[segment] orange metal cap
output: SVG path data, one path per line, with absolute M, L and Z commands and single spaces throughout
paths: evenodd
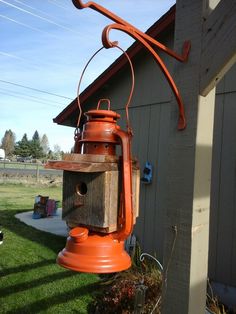
M 60 252 L 57 259 L 57 263 L 62 266 L 78 272 L 99 273 L 109 273 L 116 272 L 128 269 L 131 265 L 131 260 L 124 248 L 124 241 L 119 241 L 108 235 L 94 234 L 88 235 L 88 229 L 79 227 L 77 227 L 71 230 L 70 235 L 67 239 L 66 247 Z
M 89 121 L 94 120 L 100 119 L 101 121 L 105 122 L 105 121 L 109 122 L 113 122 L 116 123 L 116 120 L 120 118 L 120 114 L 119 114 L 114 111 L 108 110 L 104 110 L 98 109 L 100 110 L 91 110 L 85 113 L 85 116 L 87 116 Z

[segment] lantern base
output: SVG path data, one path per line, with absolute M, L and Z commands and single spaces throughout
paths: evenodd
M 59 265 L 72 270 L 80 272 L 95 273 L 108 273 L 117 272 L 128 269 L 131 265 L 131 261 L 130 257 L 124 249 L 124 241 L 114 240 L 110 235 L 94 234 L 88 235 L 88 229 L 79 227 L 76 227 L 70 231 L 70 235 L 67 239 L 66 247 L 58 254 L 57 262 Z

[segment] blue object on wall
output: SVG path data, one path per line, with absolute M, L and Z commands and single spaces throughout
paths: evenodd
M 145 183 L 146 184 L 150 184 L 152 181 L 152 165 L 147 161 L 145 164 L 145 166 L 143 172 L 143 177 L 141 178 L 141 182 Z

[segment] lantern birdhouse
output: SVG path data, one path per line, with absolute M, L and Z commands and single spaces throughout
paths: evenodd
M 76 271 L 98 273 L 107 273 L 120 271 L 129 268 L 131 264 L 130 258 L 124 249 L 124 241 L 131 233 L 138 213 L 139 201 L 139 188 L 140 174 L 137 162 L 131 159 L 130 145 L 131 133 L 121 130 L 117 122 L 121 115 L 110 109 L 110 101 L 102 99 L 95 110 L 91 110 L 86 113 L 87 122 L 83 125 L 83 129 L 75 139 L 75 153 L 66 155 L 63 161 L 50 161 L 47 166 L 56 169 L 63 169 L 63 208 L 62 215 L 71 229 L 65 248 L 59 253 L 57 261 L 60 265 Z M 106 101 L 108 105 L 106 110 L 99 109 L 102 101 Z M 121 156 L 116 155 L 117 146 L 120 146 Z
M 180 62 L 186 62 L 190 49 L 190 42 L 186 41 L 183 46 L 183 53 L 180 55 L 139 30 L 110 11 L 92 1 L 84 3 L 80 0 L 72 0 L 75 6 L 80 9 L 90 7 L 116 22 L 105 27 L 102 34 L 103 47 L 92 56 L 84 69 L 81 76 L 79 86 L 84 72 L 92 58 L 103 48 L 119 48 L 127 58 L 132 74 L 132 86 L 130 95 L 126 106 L 127 131 L 121 130 L 116 121 L 120 118 L 119 114 L 110 109 L 110 101 L 106 100 L 108 105 L 106 110 L 100 109 L 100 103 L 105 100 L 100 100 L 96 109 L 86 112 L 87 121 L 83 126 L 83 130 L 76 135 L 75 153 L 67 155 L 63 161 L 48 162 L 47 168 L 64 169 L 63 182 L 63 217 L 72 229 L 67 240 L 66 246 L 60 253 L 57 260 L 60 265 L 74 270 L 83 272 L 106 273 L 120 271 L 128 268 L 131 263 L 130 258 L 124 249 L 124 242 L 131 233 L 138 213 L 139 185 L 140 177 L 137 162 L 131 159 L 131 152 L 130 148 L 132 131 L 129 125 L 128 108 L 132 96 L 134 85 L 134 74 L 131 61 L 127 53 L 120 48 L 116 42 L 109 39 L 109 34 L 112 29 L 120 30 L 128 34 L 141 43 L 152 55 L 164 74 L 176 98 L 179 110 L 178 130 L 183 130 L 186 126 L 185 111 L 181 96 L 175 83 L 162 60 L 152 46 L 157 47 Z M 80 111 L 77 127 L 80 127 L 81 108 L 78 96 L 78 104 Z M 117 146 L 121 147 L 121 155 L 117 155 Z M 149 172 L 149 177 L 145 179 L 150 183 L 151 177 Z

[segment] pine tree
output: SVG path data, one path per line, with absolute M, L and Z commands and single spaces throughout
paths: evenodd
M 30 156 L 31 152 L 30 146 L 30 142 L 29 141 L 26 133 L 25 133 L 20 141 L 17 142 L 15 146 L 15 154 L 22 157 L 26 157 Z
M 36 130 L 32 138 L 32 139 L 29 144 L 30 144 L 30 154 L 32 157 L 37 159 L 42 157 L 44 156 L 43 149 L 40 144 L 40 139 L 38 131 Z
M 15 134 L 9 129 L 10 130 L 6 130 L 3 139 L 2 137 L 1 145 L 1 149 L 2 147 L 5 151 L 6 156 L 12 156 L 14 151 L 15 143 Z
M 40 141 L 40 139 L 38 131 L 36 130 L 34 133 L 34 134 L 32 138 L 33 141 Z

